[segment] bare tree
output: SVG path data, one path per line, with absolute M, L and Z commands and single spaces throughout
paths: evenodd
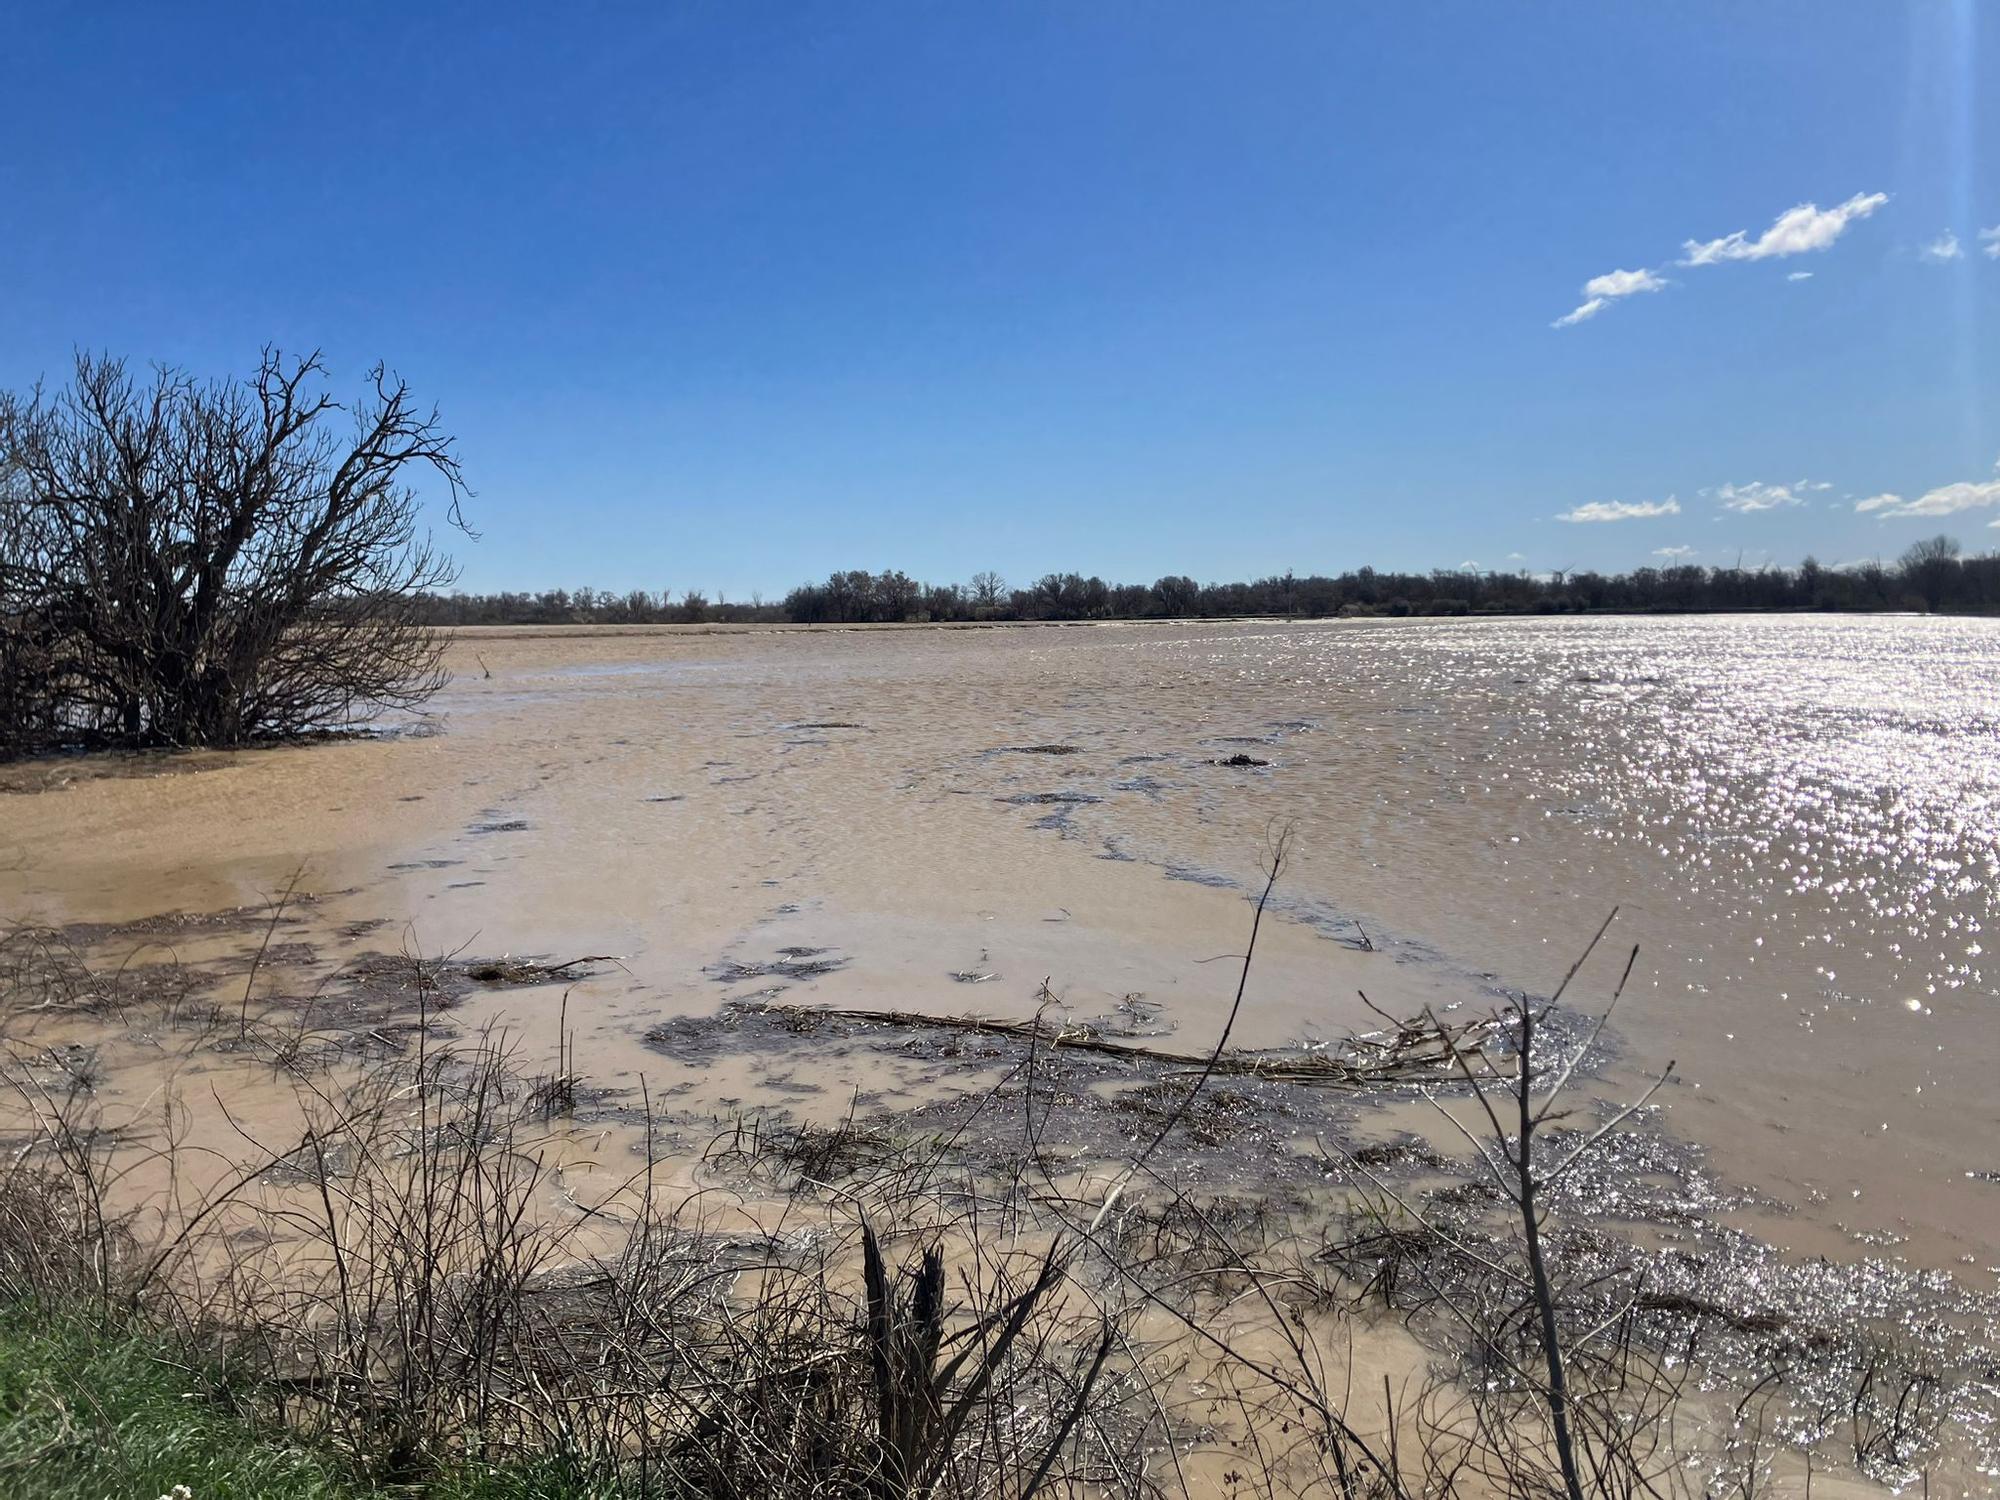
M 421 622 L 420 596 L 450 583 L 455 571 L 419 529 L 420 504 L 406 477 L 427 468 L 448 486 L 450 523 L 465 530 L 463 473 L 435 413 L 417 409 L 406 385 L 376 366 L 362 401 L 347 407 L 325 393 L 322 361 L 266 350 L 252 378 L 205 383 L 165 366 L 142 384 L 116 359 L 79 355 L 72 385 L 56 394 L 0 395 L 0 702 L 15 749 L 57 742 L 182 745 L 231 743 L 347 725 L 382 709 L 418 706 L 443 683 L 440 639 Z
M 1898 565 L 1904 581 L 1919 592 L 1926 607 L 1935 610 L 1941 605 L 1949 582 L 1957 573 L 1961 548 L 1959 542 L 1948 535 L 1941 534 L 1912 544 L 1902 555 Z
M 976 607 L 987 609 L 997 608 L 1006 593 L 1006 584 L 1001 575 L 990 569 L 973 574 L 969 587 L 971 596 Z

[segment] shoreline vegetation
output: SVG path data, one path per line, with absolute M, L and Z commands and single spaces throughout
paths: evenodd
M 722 1118 L 671 1105 L 672 1089 L 607 1090 L 576 1071 L 565 986 L 587 966 L 374 952 L 316 969 L 306 897 L 194 920 L 244 949 L 208 970 L 139 954 L 158 927 L 13 931 L 0 945 L 6 1165 L 0 1172 L 0 1470 L 23 1496 L 278 1495 L 870 1497 L 1328 1495 L 1354 1500 L 1765 1496 L 1776 1486 L 1945 1483 L 1986 1424 L 1982 1311 L 1883 1263 L 1793 1266 L 1720 1220 L 1714 1176 L 1660 1128 L 1654 1101 L 1672 1066 L 1618 1100 L 1597 1100 L 1623 980 L 1586 1005 L 1569 992 L 1611 918 L 1549 997 L 1502 996 L 1443 1021 L 1427 1012 L 1321 1048 L 1253 1055 L 1232 1047 L 1283 848 L 1254 907 L 1226 1021 L 1206 1048 L 1158 1050 L 1142 1017 L 1075 1018 L 1048 992 L 1014 1023 L 764 1004 L 664 1021 L 645 1041 L 669 1065 L 700 1069 L 730 1055 L 891 1048 L 967 1075 L 963 1092 L 916 1108 L 860 1099 L 832 1124 L 807 1124 L 766 1100 Z M 141 1113 L 122 1119 L 90 1034 L 138 1036 L 176 1063 Z M 462 1015 L 470 996 L 500 986 L 559 1011 L 552 1057 Z M 630 1162 L 604 1180 L 567 1175 L 562 1140 L 619 1131 Z M 217 1107 L 235 1133 L 227 1154 L 192 1143 L 192 1111 Z M 1391 1104 L 1428 1110 L 1434 1132 L 1383 1131 L 1375 1115 Z M 283 1109 L 238 1119 L 258 1078 Z M 228 1104 L 201 1075 L 231 1070 Z
M 791 591 L 780 601 L 711 599 L 701 592 L 577 590 L 480 593 L 427 593 L 413 603 L 418 617 L 436 626 L 988 623 L 1521 615 L 1777 612 L 2000 614 L 2000 555 L 1961 556 L 1958 542 L 1942 535 L 1913 545 L 1895 562 L 1828 568 L 1809 558 L 1795 569 L 1681 565 L 1608 575 L 1585 569 L 1550 573 L 1449 571 L 1399 573 L 1363 568 L 1333 576 L 1280 574 L 1248 582 L 1200 584 L 1186 576 L 1166 576 L 1150 584 L 1114 584 L 1073 573 L 1047 574 L 1026 588 L 1012 588 L 995 573 L 981 573 L 965 584 L 928 585 L 897 571 L 841 571 Z

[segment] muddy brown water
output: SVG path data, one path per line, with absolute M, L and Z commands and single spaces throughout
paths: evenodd
M 427 953 L 619 955 L 570 990 L 580 1072 L 607 1089 L 698 1084 L 719 1110 L 754 1102 L 770 1080 L 749 1065 L 683 1077 L 639 1038 L 653 1023 L 773 989 L 814 1004 L 1026 1016 L 1045 984 L 1079 1017 L 1141 997 L 1185 1043 L 1205 1043 L 1227 1007 L 1266 848 L 1286 828 L 1292 856 L 1261 941 L 1239 1039 L 1272 1045 L 1373 1024 L 1356 991 L 1392 1012 L 1486 1004 L 1494 986 L 1546 993 L 1613 906 L 1620 915 L 1575 996 L 1600 1002 L 1633 943 L 1641 955 L 1618 1015 L 1613 1088 L 1677 1059 L 1665 1119 L 1725 1176 L 1786 1207 L 1757 1226 L 1798 1253 L 1884 1253 L 1978 1278 L 1991 1266 L 2000 1217 L 2000 1038 L 1989 934 L 2000 837 L 2000 623 L 1912 618 L 1716 618 L 1197 624 L 989 630 L 464 632 L 429 733 L 105 769 L 87 760 L 18 772 L 0 804 L 0 905 L 11 920 L 108 922 L 262 902 L 294 878 L 315 900 L 301 927 L 333 953 L 402 945 Z M 788 1102 L 929 1091 L 965 1083 L 923 1065 L 829 1059 L 823 1078 L 787 1070 Z M 482 994 L 474 1012 L 554 1055 L 553 991 Z

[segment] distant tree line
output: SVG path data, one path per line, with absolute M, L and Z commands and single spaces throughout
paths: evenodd
M 1551 574 L 1438 570 L 1422 573 L 1382 572 L 1367 566 L 1335 576 L 1282 574 L 1245 582 L 1202 584 L 1187 576 L 1165 576 L 1149 584 L 1115 584 L 1074 573 L 1047 573 L 1028 587 L 1012 588 L 996 573 L 983 571 L 964 584 L 924 584 L 899 571 L 841 571 L 791 590 L 781 601 L 732 602 L 694 592 L 563 590 L 430 596 L 424 614 L 431 624 L 861 623 L 1121 620 L 1271 616 L 1297 617 L 1755 611 L 1759 610 L 2000 614 L 2000 555 L 1964 557 L 1957 541 L 1941 535 L 1911 546 L 1898 561 L 1828 568 L 1809 558 L 1796 568 L 1646 567 L 1618 575 L 1575 569 Z

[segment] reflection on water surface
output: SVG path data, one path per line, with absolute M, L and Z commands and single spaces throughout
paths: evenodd
M 1987 1259 L 2000 1227 L 1999 1029 L 1985 948 L 2000 850 L 2000 624 L 1919 618 L 1707 617 L 1211 624 L 1028 630 L 467 635 L 435 738 L 259 755 L 197 775 L 92 784 L 0 804 L 21 857 L 4 875 L 12 904 L 88 917 L 227 904 L 279 887 L 302 854 L 346 916 L 399 920 L 430 946 L 627 954 L 622 978 L 601 980 L 610 1050 L 649 1016 L 713 1007 L 711 969 L 789 942 L 836 947 L 854 961 L 801 999 L 963 1009 L 952 971 L 997 972 L 979 996 L 988 1007 L 1026 1006 L 1044 977 L 1088 1007 L 1142 991 L 1193 1032 L 1211 1024 L 1223 999 L 1206 960 L 1241 944 L 1244 891 L 1274 830 L 1289 826 L 1295 853 L 1247 1022 L 1266 1040 L 1332 1033 L 1363 1018 L 1355 987 L 1388 1004 L 1480 1003 L 1485 982 L 1545 992 L 1613 905 L 1618 939 L 1642 953 L 1618 1021 L 1634 1067 L 1680 1059 L 1673 1125 L 1713 1149 L 1718 1168 L 1801 1208 L 1793 1233 L 1801 1247 L 1864 1230 L 1938 1265 Z

